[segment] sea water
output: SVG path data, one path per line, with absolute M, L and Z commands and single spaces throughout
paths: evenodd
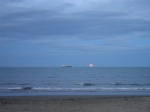
M 14 96 L 35 95 L 150 95 L 150 67 L 116 67 L 94 67 L 90 68 L 82 67 L 0 67 L 0 96 Z

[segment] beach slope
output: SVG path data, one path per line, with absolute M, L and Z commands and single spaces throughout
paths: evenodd
M 30 97 L 32 96 L 28 97 L 27 96 L 25 97 L 0 97 L 0 112 L 150 112 L 150 97 L 146 96 L 141 96 L 143 97 L 138 96 L 112 97 L 68 97 L 56 97 L 50 96 Z

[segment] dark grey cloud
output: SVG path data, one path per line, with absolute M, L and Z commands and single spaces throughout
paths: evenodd
M 21 39 L 35 41 L 32 43 L 40 44 L 49 43 L 54 46 L 58 46 L 62 48 L 67 48 L 68 46 L 71 48 L 91 48 L 87 46 L 89 46 L 93 49 L 98 49 L 103 45 L 98 45 L 84 44 L 84 41 L 89 40 L 99 41 L 100 40 L 104 42 L 107 40 L 107 45 L 114 45 L 115 41 L 119 40 L 118 43 L 125 40 L 129 40 L 132 38 L 141 38 L 145 37 L 150 38 L 150 21 L 148 12 L 150 12 L 150 8 L 148 7 L 149 1 L 147 0 L 139 1 L 141 0 L 122 0 L 124 1 L 114 0 L 113 2 L 110 0 L 102 1 L 104 0 L 87 1 L 86 3 L 82 0 L 73 1 L 61 0 L 63 1 L 54 0 L 48 1 L 50 0 L 29 0 L 25 1 L 9 0 L 4 1 L 0 1 L 0 32 L 0 39 Z M 77 44 L 73 45 L 67 45 L 67 42 L 73 42 L 73 40 L 67 40 L 71 38 L 77 38 Z M 83 2 L 85 4 L 83 7 Z
M 34 11 L 18 12 L 14 14 L 8 14 L 2 17 L 1 20 L 2 20 L 1 25 L 1 34 L 6 33 L 7 36 L 9 36 L 8 32 L 12 33 L 21 33 L 28 34 L 34 37 L 35 36 L 41 36 L 66 35 L 66 36 L 71 35 L 69 36 L 78 35 L 91 35 L 109 37 L 112 35 L 113 37 L 118 34 L 123 35 L 129 33 L 129 34 L 133 32 L 140 31 L 148 32 L 149 30 L 150 22 L 149 20 L 137 19 L 139 18 L 135 19 L 129 18 L 131 19 L 123 18 L 116 18 L 124 15 L 124 13 L 108 12 L 99 12 L 93 13 L 93 11 L 88 11 L 80 13 L 75 14 L 75 17 L 71 17 L 73 16 L 73 14 L 63 15 L 58 13 L 58 11 L 47 11 L 43 10 L 37 11 L 38 10 Z M 28 38 L 32 38 L 30 37 L 25 37 Z

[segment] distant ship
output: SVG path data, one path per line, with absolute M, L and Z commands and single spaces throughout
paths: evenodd
M 67 65 L 62 65 L 62 67 L 71 67 L 73 66 Z

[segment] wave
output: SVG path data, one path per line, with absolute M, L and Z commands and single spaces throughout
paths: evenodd
M 101 88 L 45 88 L 39 87 L 41 88 L 33 88 L 33 90 L 40 90 L 44 91 L 42 90 L 51 91 L 122 91 L 131 90 L 129 91 L 136 90 L 150 90 L 150 88 L 103 88 L 105 87 Z
M 130 83 L 132 84 L 119 83 L 105 83 L 101 84 L 87 83 L 77 83 L 73 85 L 87 86 L 91 86 L 100 85 L 110 85 L 123 86 L 121 85 L 130 86 L 150 86 L 150 84 L 142 84 L 132 83 L 134 84 Z
M 97 84 L 91 83 L 78 83 L 74 85 L 86 86 L 93 86 Z
M 4 86 L 7 85 L 7 86 L 14 85 L 29 85 L 31 83 L 0 83 L 0 85 Z
M 95 88 L 91 87 L 83 88 L 57 88 L 41 87 L 15 87 L 13 88 L 0 88 L 0 92 L 2 89 L 2 93 L 4 91 L 32 91 L 30 92 L 34 91 L 38 91 L 45 92 L 43 91 L 47 92 L 45 91 L 50 92 L 93 92 L 108 91 L 150 91 L 150 87 L 146 87 L 148 88 L 144 87 L 130 88 L 124 88 L 126 87 L 122 88 L 111 88 L 107 87 Z
M 126 85 L 139 86 L 147 86 L 145 85 L 149 86 L 150 84 L 142 84 L 132 83 L 134 84 L 130 83 L 132 84 L 119 83 L 112 83 L 109 85 Z
M 4 89 L 11 90 L 33 90 L 35 88 L 31 87 L 14 87 L 10 88 L 2 88 L 4 91 Z
M 109 86 L 109 85 L 116 86 L 124 86 L 122 85 L 129 86 L 150 86 L 150 83 L 145 84 L 133 83 L 125 84 L 127 83 L 94 83 L 86 82 L 82 82 L 80 83 L 76 83 L 72 85 L 85 86 L 85 87 L 88 86 L 97 86 L 101 85 L 104 86 L 102 85 L 106 86 L 104 85 Z M 21 86 L 29 86 L 33 84 L 29 83 L 0 83 L 0 86 L 18 86 L 16 85 Z M 42 83 L 45 85 L 49 85 L 52 83 Z M 23 89 L 28 89 L 26 87 Z M 58 84 L 53 84 L 56 85 L 60 85 Z

